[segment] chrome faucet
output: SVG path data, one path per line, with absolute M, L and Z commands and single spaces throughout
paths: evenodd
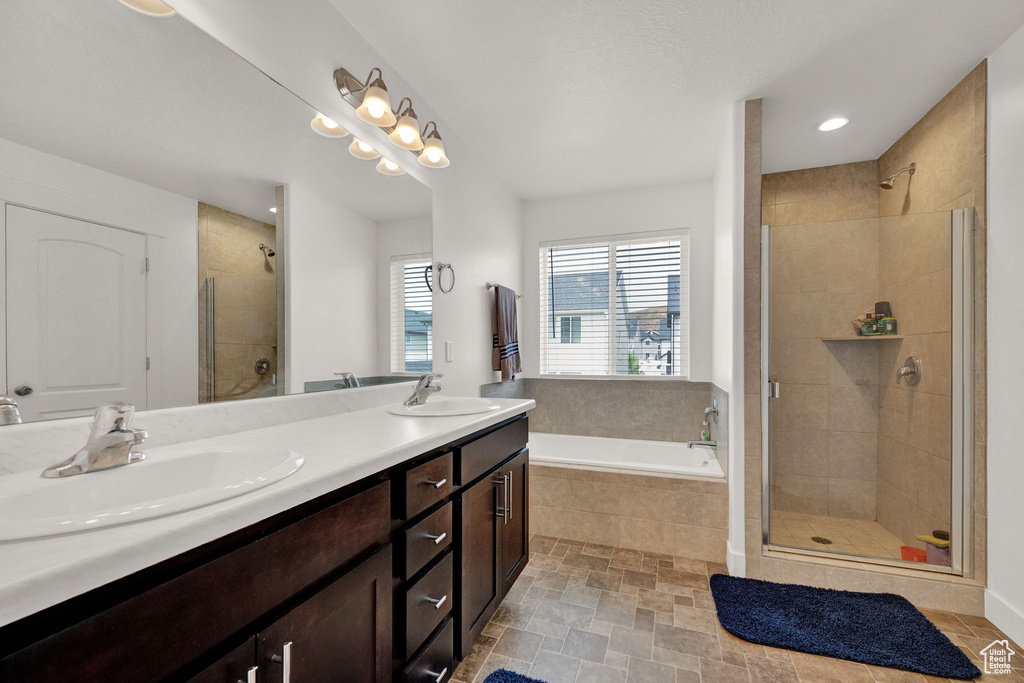
M 425 404 L 430 394 L 441 391 L 442 387 L 431 382 L 444 376 L 443 375 L 430 373 L 422 376 L 417 383 L 413 393 L 403 404 L 406 406 L 415 406 Z
M 355 374 L 348 372 L 341 372 L 333 374 L 339 376 L 347 388 L 356 388 L 360 387 L 359 381 Z M 340 389 L 340 385 L 336 385 Z
M 144 460 L 146 455 L 134 448 L 148 437 L 146 431 L 129 427 L 135 410 L 134 406 L 126 404 L 112 404 L 100 407 L 96 412 L 90 435 L 86 445 L 73 456 L 44 470 L 40 475 L 44 478 L 61 478 L 125 465 Z
M 17 401 L 8 396 L 0 395 L 0 426 L 14 424 L 21 424 L 22 420 L 18 408 Z

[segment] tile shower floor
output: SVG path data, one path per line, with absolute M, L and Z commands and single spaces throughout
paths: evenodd
M 733 636 L 720 627 L 707 581 L 711 574 L 727 571 L 722 565 L 692 559 L 538 536 L 533 537 L 530 563 L 485 628 L 471 655 L 454 671 L 453 680 L 465 683 L 482 682 L 495 668 L 511 669 L 549 683 L 657 683 L 780 682 L 827 683 L 864 682 L 922 683 L 947 680 L 753 644 Z M 980 651 L 994 640 L 1006 638 L 985 618 L 925 610 L 926 616 L 977 663 Z M 1009 675 L 982 676 L 984 682 L 1022 683 L 1024 668 Z M 1024 658 L 1016 657 L 1014 664 L 1024 667 Z
M 884 558 L 901 559 L 902 541 L 876 521 L 838 518 L 772 510 L 770 526 L 770 539 L 773 544 L 799 547 L 809 549 Z M 814 541 L 814 537 L 830 539 L 832 544 L 825 544 Z

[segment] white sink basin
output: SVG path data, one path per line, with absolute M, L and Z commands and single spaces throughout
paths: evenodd
M 288 450 L 216 450 L 171 447 L 162 453 L 150 453 L 147 460 L 121 467 L 58 479 L 44 479 L 35 471 L 0 477 L 0 541 L 45 537 L 120 525 L 179 513 L 247 494 L 281 480 L 297 471 L 305 460 Z
M 437 398 L 429 399 L 426 403 L 415 406 L 408 406 L 400 405 L 389 409 L 390 414 L 398 415 L 428 417 L 457 416 L 491 412 L 499 410 L 500 406 L 485 398 L 466 398 L 452 397 L 450 398 Z

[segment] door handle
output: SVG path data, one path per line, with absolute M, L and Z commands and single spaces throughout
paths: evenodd
M 780 382 L 773 380 L 768 380 L 768 398 L 780 398 Z
M 247 672 L 245 682 L 240 679 L 236 683 L 257 683 L 257 673 L 258 667 L 253 665 Z
M 15 394 L 21 397 L 30 396 L 33 392 L 33 387 L 26 385 L 18 385 L 14 390 Z
M 282 664 L 282 683 L 291 683 L 291 651 L 293 644 L 292 640 L 283 644 L 282 649 L 282 655 L 272 655 L 271 660 Z

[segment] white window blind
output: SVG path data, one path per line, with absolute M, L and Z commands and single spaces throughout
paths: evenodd
M 432 303 L 431 280 L 432 274 L 430 253 L 417 255 L 395 256 L 391 258 L 391 342 L 391 372 L 396 373 L 427 373 L 432 371 Z
M 563 375 L 623 375 L 688 377 L 689 337 L 688 231 L 617 236 L 565 243 L 542 243 L 540 250 L 541 373 Z

